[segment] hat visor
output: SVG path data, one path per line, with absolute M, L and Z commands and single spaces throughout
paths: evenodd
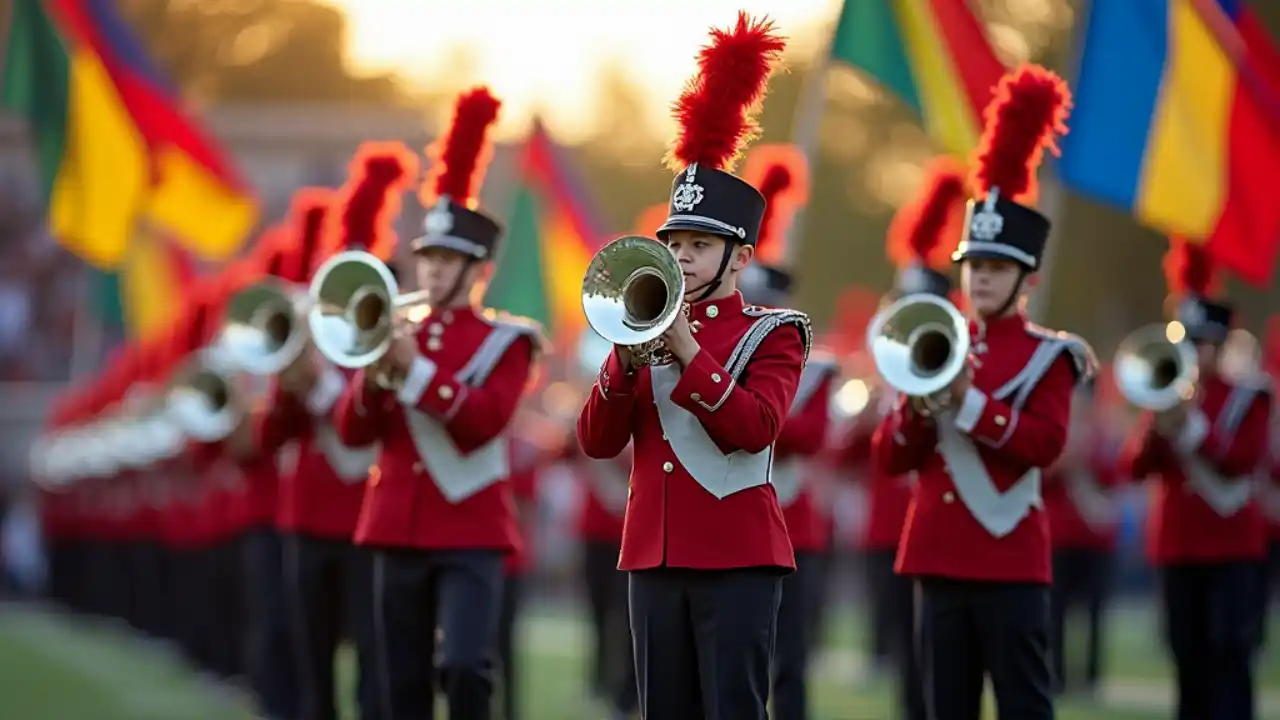
M 723 224 L 716 223 L 709 220 L 702 220 L 697 217 L 669 218 L 656 232 L 657 238 L 664 239 L 666 234 L 674 231 L 685 230 L 705 233 L 735 241 L 740 241 L 739 237 L 725 228 Z
M 411 244 L 411 250 L 415 253 L 423 252 L 429 249 L 436 248 L 451 250 L 475 259 L 484 259 L 488 256 L 488 252 L 483 246 L 465 239 L 449 235 L 432 235 L 430 236 L 421 236 L 413 240 Z
M 964 247 L 953 252 L 951 259 L 953 263 L 960 263 L 966 260 L 977 259 L 1002 260 L 1017 263 L 1027 270 L 1033 272 L 1037 270 L 1035 266 L 1028 264 L 1025 259 L 1010 252 L 1006 252 L 998 248 L 983 248 Z

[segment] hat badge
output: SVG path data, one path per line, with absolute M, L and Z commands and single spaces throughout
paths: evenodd
M 672 202 L 673 209 L 681 213 L 691 211 L 705 199 L 705 191 L 703 187 L 695 182 L 697 167 L 696 163 L 688 166 L 685 172 L 685 181 L 677 187 L 673 195 Z
M 441 196 L 426 216 L 424 222 L 424 228 L 428 236 L 441 236 L 449 234 L 452 230 L 454 225 L 454 219 L 450 209 L 450 199 L 446 196 Z
M 996 208 L 999 192 L 999 188 L 992 188 L 985 199 L 982 209 L 973 215 L 970 226 L 970 237 L 980 241 L 989 242 L 996 240 L 1002 234 L 1004 220 Z

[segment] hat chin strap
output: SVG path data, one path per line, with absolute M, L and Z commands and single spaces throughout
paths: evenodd
M 999 307 L 990 317 L 996 318 L 1003 317 L 1018 299 L 1020 294 L 1021 286 L 1025 278 L 1029 275 L 1029 271 L 1024 267 L 1019 264 L 1019 271 L 1018 276 L 1010 293 L 1003 303 Z
M 461 291 L 464 279 L 471 268 L 477 261 L 475 258 L 468 256 L 464 261 L 458 272 L 452 285 L 449 290 L 439 303 L 432 303 L 433 307 L 446 308 L 451 307 L 458 294 Z
M 686 297 L 701 290 L 701 294 L 692 302 L 701 302 L 705 300 L 719 288 L 723 281 L 723 277 L 733 256 L 736 246 L 733 241 L 727 239 L 718 269 L 713 279 L 702 285 L 691 290 L 686 290 Z

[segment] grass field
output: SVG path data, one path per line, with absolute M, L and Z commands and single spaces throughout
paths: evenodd
M 201 680 L 167 653 L 122 634 L 110 625 L 73 620 L 19 606 L 0 606 L 0 718 L 19 720 L 244 720 L 252 717 L 242 696 Z M 522 625 L 525 720 L 602 720 L 607 716 L 584 698 L 586 628 L 567 607 L 531 607 Z M 1113 613 L 1108 654 L 1108 683 L 1100 699 L 1089 703 L 1065 701 L 1059 705 L 1059 720 L 1156 720 L 1170 717 L 1168 667 L 1159 642 L 1154 615 L 1141 609 L 1124 609 Z M 851 611 L 838 615 L 813 671 L 814 720 L 892 720 L 894 713 L 889 687 L 883 683 L 861 681 L 861 630 Z M 1259 673 L 1262 686 L 1261 717 L 1280 719 L 1280 653 L 1273 647 L 1263 658 Z M 350 657 L 342 658 L 342 675 L 351 677 Z M 346 717 L 356 717 L 348 706 Z

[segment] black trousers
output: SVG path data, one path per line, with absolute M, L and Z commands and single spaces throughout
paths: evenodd
M 806 720 L 809 716 L 807 686 L 807 674 L 812 645 L 812 616 L 816 613 L 820 588 L 822 554 L 797 552 L 795 556 L 797 571 L 783 578 L 781 598 L 777 618 L 772 684 L 774 713 L 779 720 Z
M 1101 676 L 1101 658 L 1103 654 L 1103 627 L 1105 608 L 1110 589 L 1112 554 L 1109 550 L 1082 549 L 1064 549 L 1053 552 L 1053 584 L 1051 594 L 1051 641 L 1055 686 L 1057 692 L 1063 692 L 1078 684 L 1086 688 L 1096 688 Z M 1086 623 L 1084 668 L 1081 676 L 1075 676 L 1071 673 L 1067 649 L 1069 635 L 1066 631 L 1069 616 L 1074 608 L 1084 610 Z
M 628 715 L 638 709 L 638 695 L 628 607 L 628 575 L 616 568 L 621 547 L 616 542 L 588 542 L 583 545 L 583 571 L 590 614 L 593 641 L 590 668 L 590 686 L 597 697 L 608 699 L 617 712 Z
M 243 577 L 242 606 L 246 614 L 245 649 L 245 673 L 250 687 L 258 700 L 260 712 L 271 720 L 290 720 L 299 717 L 300 698 L 297 661 L 290 636 L 284 570 L 284 554 L 280 535 L 272 528 L 258 528 L 246 533 L 241 540 Z
M 376 690 L 374 626 L 372 591 L 372 556 L 368 550 L 354 546 L 351 541 L 292 534 L 283 537 L 286 600 L 293 655 L 297 659 L 299 696 L 298 719 L 303 720 L 336 720 L 338 716 L 335 687 L 334 658 L 344 636 L 349 636 L 355 646 L 358 668 L 356 695 L 362 720 L 376 720 L 380 715 Z
M 901 635 L 894 630 L 902 625 L 905 609 L 899 593 L 895 592 L 895 575 L 894 570 L 896 550 L 873 550 L 864 554 L 865 590 L 868 600 L 869 624 L 867 656 L 876 669 L 892 667 L 895 657 L 894 649 Z
M 501 702 L 502 720 L 517 720 L 522 716 L 518 680 L 518 649 L 515 642 L 516 622 L 523 602 L 526 586 L 526 578 L 520 574 L 505 574 L 503 586 L 502 601 L 497 639 L 497 651 L 502 683 Z
M 153 541 L 141 540 L 129 544 L 128 552 L 128 581 L 131 589 L 128 621 L 138 631 L 157 637 L 162 636 L 164 604 L 170 599 L 162 548 Z
M 1259 645 L 1265 647 L 1270 645 L 1269 641 L 1271 607 L 1280 593 L 1280 540 L 1273 540 L 1270 544 L 1264 569 L 1261 597 Z
M 630 573 L 629 597 L 641 715 L 645 718 L 668 720 L 765 720 L 778 609 L 782 593 L 782 576 L 773 568 L 751 568 L 715 571 L 663 568 Z
M 1054 718 L 1048 635 L 1049 615 L 1049 587 L 1040 584 L 980 582 L 929 577 L 917 579 L 920 658 L 926 706 L 930 720 L 978 720 L 981 716 L 985 676 L 990 676 L 994 690 L 998 717 L 1022 720 L 1046 720 Z
M 1214 719 L 1251 720 L 1256 717 L 1253 657 L 1258 645 L 1259 619 L 1256 609 L 1259 595 L 1257 564 L 1241 562 L 1206 565 L 1182 565 L 1165 567 L 1161 573 L 1161 589 L 1166 635 L 1176 668 L 1177 720 L 1207 720 Z
M 503 588 L 503 553 L 493 550 L 426 551 L 406 549 L 379 549 L 374 555 L 374 581 L 375 617 L 379 656 L 380 691 L 384 720 L 432 720 L 435 711 L 437 626 L 443 640 L 438 661 L 438 679 L 447 697 L 449 720 L 488 720 L 492 714 L 490 705 L 493 692 L 492 666 L 495 658 Z

